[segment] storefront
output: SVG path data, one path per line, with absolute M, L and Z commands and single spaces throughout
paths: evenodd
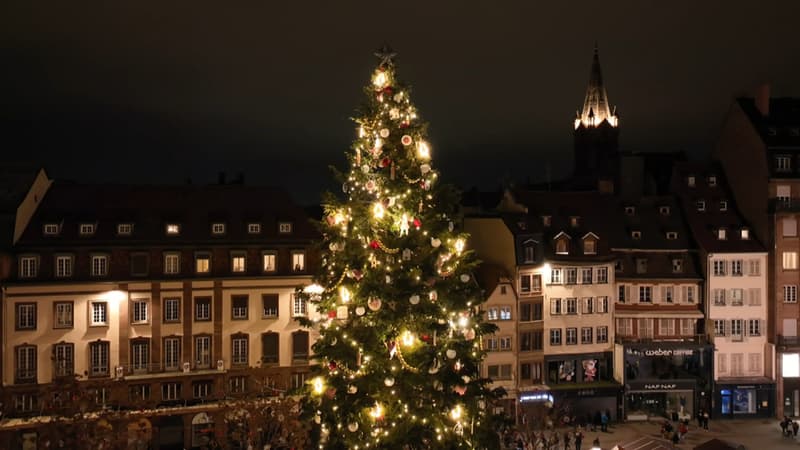
M 624 411 L 628 420 L 648 420 L 654 418 L 693 419 L 699 410 L 710 411 L 710 404 L 713 347 L 707 345 L 676 343 L 654 343 L 652 344 L 630 344 L 624 346 L 624 369 L 625 391 Z
M 726 383 L 720 379 L 716 385 L 713 417 L 719 418 L 773 417 L 775 412 L 774 404 L 775 390 L 775 384 L 764 383 L 742 384 Z
M 613 359 L 611 351 L 600 353 L 588 353 L 569 355 L 554 355 L 545 357 L 545 365 L 547 372 L 547 384 L 553 397 L 553 402 L 556 408 L 563 410 L 563 414 L 569 415 L 582 421 L 589 416 L 605 412 L 610 415 L 611 420 L 616 420 L 619 414 L 618 406 L 621 400 L 622 386 L 613 379 Z

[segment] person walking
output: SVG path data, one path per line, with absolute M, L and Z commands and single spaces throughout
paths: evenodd
M 583 434 L 580 428 L 580 427 L 576 430 L 574 438 L 575 446 L 575 450 L 581 450 L 581 447 L 583 438 Z
M 703 426 L 705 430 L 708 430 L 709 419 L 709 415 L 707 411 L 704 411 L 703 414 Z
M 608 431 L 608 427 L 609 417 L 604 411 L 601 416 L 601 432 L 606 432 Z
M 704 410 L 700 409 L 697 414 L 696 419 L 697 417 L 698 428 L 702 428 L 703 426 L 703 411 Z
M 797 421 L 793 421 L 792 424 L 792 428 L 794 437 L 796 438 L 798 434 L 798 430 L 800 427 L 800 423 L 799 425 Z
M 563 434 L 563 446 L 564 450 L 572 450 L 570 449 L 571 439 L 571 435 L 569 431 L 565 430 Z

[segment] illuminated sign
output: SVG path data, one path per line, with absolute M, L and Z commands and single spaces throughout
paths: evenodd
M 693 350 L 687 349 L 649 349 L 644 351 L 645 356 L 690 356 L 693 354 Z
M 537 402 L 553 402 L 553 397 L 551 394 L 544 392 L 540 393 L 536 393 L 524 394 L 520 396 L 519 401 L 520 403 Z
M 800 377 L 800 354 L 794 353 L 787 354 L 782 354 L 782 376 L 786 378 L 792 377 L 790 378 Z

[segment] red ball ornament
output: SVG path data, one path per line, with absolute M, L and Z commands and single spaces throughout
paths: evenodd
M 413 223 L 413 224 L 417 230 L 418 229 L 421 227 L 421 220 L 418 218 L 414 218 Z
M 328 317 L 329 319 L 333 319 L 336 318 L 336 311 L 334 310 L 332 310 L 328 312 Z
M 391 160 L 388 158 L 383 158 L 380 163 L 381 167 L 387 167 L 391 164 Z
M 330 371 L 336 370 L 337 366 L 336 362 L 334 361 L 330 361 L 328 366 Z
M 370 247 L 373 249 L 378 249 L 380 246 L 377 240 L 374 240 L 370 242 Z
M 426 334 L 422 334 L 420 337 L 420 339 L 424 342 L 428 342 L 430 339 L 430 335 Z
M 393 91 L 391 87 L 392 86 L 386 86 L 388 87 L 384 88 L 384 93 L 388 94 L 386 95 L 391 95 Z

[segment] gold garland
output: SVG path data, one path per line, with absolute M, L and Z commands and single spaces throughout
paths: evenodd
M 398 359 L 403 367 L 405 369 L 413 373 L 418 373 L 419 371 L 418 369 L 409 365 L 405 360 L 400 349 L 400 347 L 399 343 L 397 344 L 396 345 L 397 355 Z
M 399 252 L 399 248 L 390 248 L 385 246 L 380 240 L 376 238 L 375 241 L 380 249 L 386 253 L 391 254 L 395 254 Z
M 331 292 L 338 288 L 341 284 L 345 277 L 349 269 L 349 266 L 345 266 L 345 268 L 340 277 L 335 284 L 331 287 L 325 290 L 325 292 Z

